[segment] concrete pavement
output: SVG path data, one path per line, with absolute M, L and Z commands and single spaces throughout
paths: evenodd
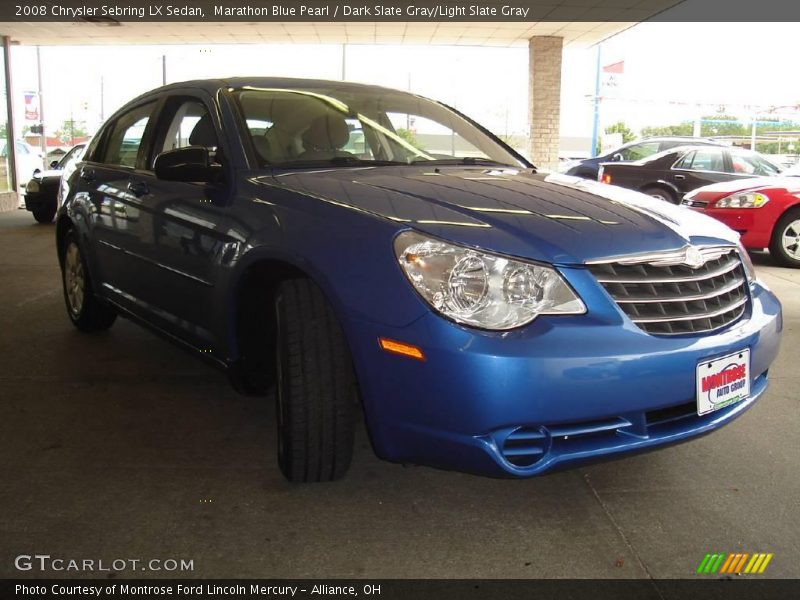
M 192 559 L 193 572 L 124 572 L 117 576 L 268 577 L 475 577 L 690 578 L 706 552 L 773 552 L 766 576 L 800 578 L 800 374 L 793 350 L 800 340 L 800 271 L 774 267 L 766 256 L 756 258 L 759 274 L 782 299 L 785 310 L 785 334 L 781 356 L 770 371 L 771 389 L 744 417 L 719 432 L 688 444 L 614 462 L 523 481 L 490 479 L 420 467 L 407 468 L 377 460 L 361 426 L 352 470 L 342 482 L 294 487 L 283 480 L 275 463 L 275 422 L 272 400 L 239 397 L 222 374 L 124 319 L 107 333 L 90 337 L 76 332 L 65 316 L 54 246 L 54 226 L 36 225 L 28 212 L 0 213 L 0 482 L 0 577 L 27 576 L 13 567 L 16 555 L 37 553 L 70 559 Z

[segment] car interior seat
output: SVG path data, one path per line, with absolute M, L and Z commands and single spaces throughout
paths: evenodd
M 188 138 L 189 144 L 197 146 L 203 146 L 209 148 L 215 148 L 219 145 L 217 137 L 210 114 L 206 113 L 197 121 Z
M 338 156 L 347 156 L 351 154 L 341 150 L 349 142 L 350 130 L 343 115 L 329 111 L 322 115 L 317 117 L 312 121 L 310 126 L 302 135 L 304 151 L 300 156 L 301 159 L 319 159 L 332 158 Z

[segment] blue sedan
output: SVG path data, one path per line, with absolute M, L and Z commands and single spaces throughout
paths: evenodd
M 544 175 L 485 128 L 445 105 L 400 91 L 338 82 L 255 78 L 187 82 L 159 88 L 130 102 L 109 119 L 93 139 L 74 173 L 62 181 L 56 236 L 67 314 L 78 330 L 92 332 L 109 328 L 118 316 L 131 318 L 224 370 L 240 392 L 265 397 L 275 390 L 280 469 L 291 482 L 339 479 L 350 465 L 355 425 L 361 404 L 376 454 L 388 460 L 430 465 L 488 475 L 524 477 L 688 440 L 723 426 L 745 412 L 765 392 L 769 367 L 778 353 L 782 326 L 780 302 L 757 278 L 736 233 L 714 220 L 630 191 L 564 175 Z

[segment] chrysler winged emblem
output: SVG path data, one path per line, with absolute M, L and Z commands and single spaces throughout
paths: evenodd
M 702 253 L 694 246 L 690 246 L 686 248 L 684 260 L 683 262 L 688 266 L 693 269 L 697 269 L 701 267 L 705 264 L 706 260 Z

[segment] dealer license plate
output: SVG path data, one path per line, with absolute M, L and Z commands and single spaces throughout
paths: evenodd
M 744 349 L 735 353 L 698 364 L 696 373 L 697 405 L 697 415 L 704 415 L 743 400 L 750 396 L 750 349 Z

